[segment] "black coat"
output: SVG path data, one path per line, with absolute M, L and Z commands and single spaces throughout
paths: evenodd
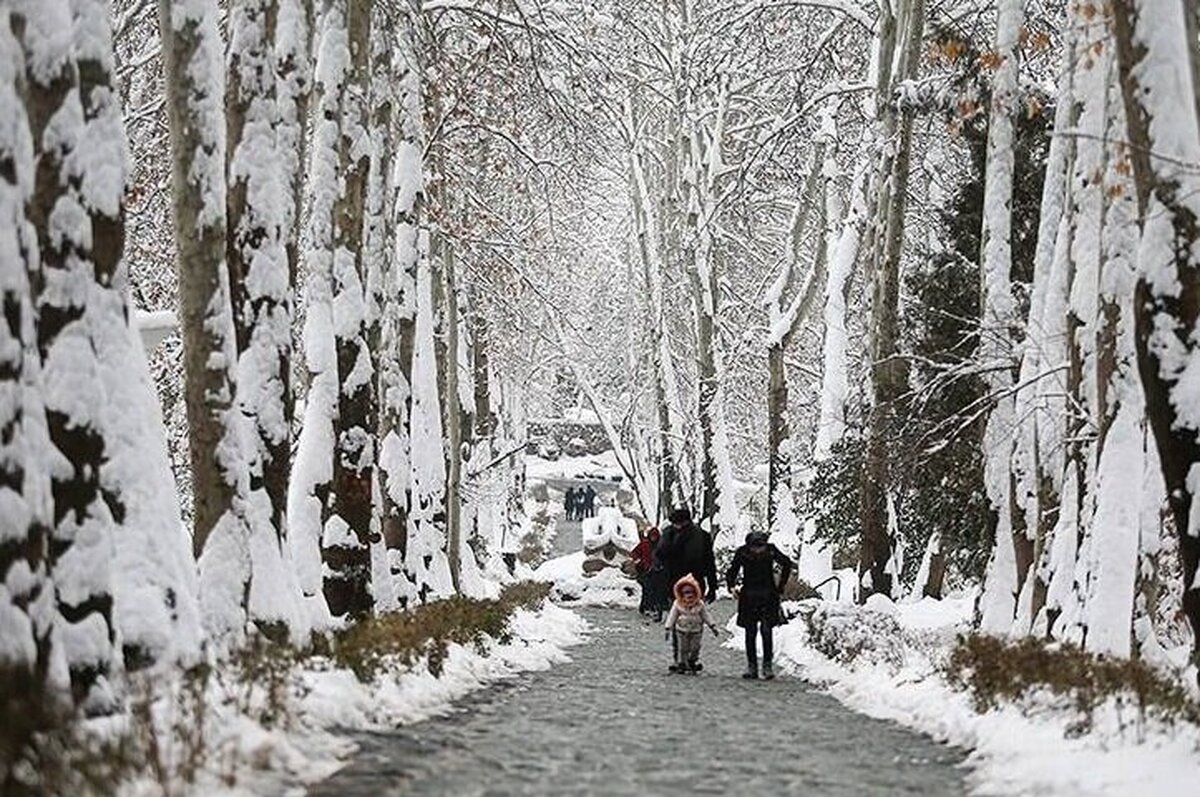
M 683 576 L 690 574 L 711 594 L 715 594 L 718 584 L 712 540 L 709 535 L 693 523 L 682 526 L 669 525 L 664 531 L 655 552 L 655 557 L 662 565 L 667 575 L 670 588 Z
M 780 550 L 770 543 L 753 545 L 747 544 L 738 548 L 726 575 L 727 586 L 732 592 L 740 571 L 743 581 L 738 603 L 737 625 L 744 627 L 753 623 L 760 623 L 769 627 L 779 624 L 781 617 L 780 594 L 776 582 L 774 569 L 777 565 L 781 571 L 778 584 L 786 584 L 792 569 L 792 563 Z

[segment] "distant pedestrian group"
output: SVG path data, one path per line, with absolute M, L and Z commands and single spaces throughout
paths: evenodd
M 711 537 L 693 522 L 689 511 L 681 508 L 673 511 L 669 517 L 670 523 L 661 533 L 655 527 L 647 530 L 631 555 L 643 592 L 638 611 L 664 623 L 666 636 L 671 641 L 673 660 L 668 670 L 675 673 L 694 674 L 701 671 L 700 652 L 703 629 L 708 628 L 715 634 L 719 634 L 706 604 L 715 601 L 718 583 L 715 557 Z M 737 550 L 725 575 L 726 586 L 737 599 L 737 624 L 745 633 L 747 667 L 743 677 L 748 679 L 773 678 L 773 628 L 782 622 L 781 592 L 792 571 L 792 562 L 769 541 L 765 533 L 751 532 Z M 759 637 L 762 647 L 761 670 L 758 649 Z
M 595 516 L 597 491 L 589 484 L 581 488 L 569 487 L 564 496 L 564 511 L 568 520 L 577 521 Z

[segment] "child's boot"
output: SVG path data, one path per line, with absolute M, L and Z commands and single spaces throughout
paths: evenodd
M 772 661 L 768 660 L 764 660 L 762 670 L 762 678 L 766 680 L 774 679 L 775 675 L 773 671 Z
M 747 668 L 742 677 L 749 680 L 756 679 L 758 678 L 758 668 L 756 656 L 748 655 L 747 658 Z

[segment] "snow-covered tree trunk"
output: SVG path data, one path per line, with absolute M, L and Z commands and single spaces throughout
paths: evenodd
M 88 313 L 104 391 L 102 423 L 107 444 L 100 475 L 101 489 L 118 497 L 124 512 L 114 538 L 113 616 L 127 670 L 197 661 L 200 654 L 201 639 L 195 568 L 171 469 L 161 409 L 138 334 L 131 328 L 128 269 L 124 256 L 127 155 L 123 121 L 116 81 L 109 1 L 105 0 L 71 0 L 83 115 L 82 148 L 90 154 L 87 168 L 79 181 L 79 192 L 91 233 L 95 286 L 89 298 Z
M 902 394 L 907 378 L 903 362 L 898 357 L 899 331 L 899 265 L 903 241 L 914 111 L 894 95 L 887 105 L 884 167 L 881 171 L 889 183 L 885 198 L 880 200 L 881 215 L 875 231 L 871 328 L 871 372 L 872 400 L 868 424 L 861 489 L 860 591 L 860 601 L 874 593 L 892 595 L 894 575 L 891 570 L 893 540 L 888 527 L 891 476 L 888 447 L 893 402 Z M 915 79 L 918 71 L 925 16 L 924 0 L 911 0 L 896 14 L 904 26 L 904 38 L 899 60 L 898 81 Z
M 473 379 L 475 413 L 474 420 L 474 436 L 477 441 L 489 441 L 497 429 L 497 419 L 493 408 L 491 362 L 491 323 L 486 309 L 477 299 L 473 305 L 470 317 L 471 343 L 471 360 Z
M 449 231 L 461 222 L 454 216 L 463 209 L 455 204 L 456 195 L 449 190 L 449 165 L 451 154 L 448 142 L 443 137 L 434 139 L 430 146 L 431 175 L 428 264 L 435 327 L 433 353 L 436 359 L 436 392 L 433 398 L 440 409 L 440 430 L 444 437 L 437 450 L 443 455 L 442 481 L 443 501 L 440 517 L 444 524 L 446 561 L 452 590 L 457 593 L 460 589 L 461 535 L 462 409 L 459 368 L 460 325 L 459 320 L 458 255 L 450 241 Z M 421 83 L 423 110 L 429 120 L 426 126 L 432 133 L 444 132 L 444 115 L 450 112 L 444 86 L 425 81 Z M 418 302 L 426 298 L 423 289 L 418 286 Z M 414 436 L 412 449 L 417 452 L 417 442 Z M 442 52 L 435 49 L 432 58 Z
M 824 324 L 820 396 L 820 410 L 813 450 L 813 460 L 819 462 L 828 459 L 834 446 L 842 440 L 846 427 L 845 409 L 849 390 L 848 375 L 848 339 L 846 312 L 852 273 L 859 256 L 861 241 L 868 217 L 867 196 L 870 158 L 860 152 L 857 169 L 850 182 L 850 198 L 840 230 L 828 243 L 828 272 L 824 297 L 823 318 Z M 838 222 L 830 213 L 830 224 Z
M 282 149 L 283 144 L 295 145 L 279 133 L 281 119 L 274 44 L 278 34 L 279 0 L 234 0 L 230 3 L 228 75 L 226 86 L 227 173 L 228 177 L 226 255 L 239 360 L 237 370 L 239 407 L 254 426 L 255 444 L 250 482 L 252 490 L 264 490 L 270 502 L 271 525 L 280 542 L 286 535 L 286 493 L 290 475 L 292 282 L 286 247 L 290 221 L 288 211 L 292 179 L 287 170 L 288 157 Z
M 236 644 L 244 630 L 249 606 L 252 576 L 249 523 L 261 530 L 269 518 L 262 501 L 250 504 L 248 430 L 240 416 L 235 393 L 236 348 L 228 270 L 225 262 L 226 230 L 225 120 L 222 107 L 224 79 L 217 3 L 191 0 L 159 0 L 171 147 L 174 232 L 178 258 L 180 307 L 194 501 L 193 548 L 200 561 L 200 597 L 207 633 L 222 643 Z
M 446 462 L 443 452 L 442 413 L 438 387 L 438 363 L 434 339 L 435 334 L 433 279 L 428 256 L 423 250 L 419 256 L 416 274 L 414 344 L 412 371 L 411 449 L 412 455 L 412 504 L 409 519 L 409 536 L 405 559 L 405 570 L 419 601 L 431 596 L 446 596 L 454 592 L 447 555 L 444 531 L 445 516 Z
M 307 633 L 306 623 L 298 618 L 299 591 L 287 546 L 287 497 L 291 468 L 292 388 L 291 384 L 293 280 L 286 245 L 292 233 L 290 208 L 294 177 L 287 168 L 298 161 L 281 148 L 292 145 L 295 131 L 286 129 L 283 111 L 288 110 L 288 98 L 279 98 L 279 80 L 275 54 L 280 8 L 278 0 L 237 0 L 230 6 L 228 72 L 225 98 L 228 178 L 226 255 L 238 356 L 236 379 L 240 421 L 249 426 L 247 521 L 251 530 L 250 547 L 252 582 L 248 608 L 261 629 L 280 639 Z
M 123 246 L 123 226 L 116 221 L 120 215 L 120 188 L 113 206 L 99 194 L 112 190 L 110 181 L 124 185 L 123 149 L 114 163 L 92 158 L 74 43 L 72 11 L 67 0 L 14 3 L 11 20 L 23 46 L 25 62 L 24 101 L 32 137 L 36 171 L 26 213 L 36 235 L 36 260 L 30 274 L 47 425 L 56 461 L 50 472 L 54 504 L 48 563 L 55 584 L 62 646 L 69 666 L 74 700 L 87 711 L 104 711 L 115 707 L 112 676 L 120 670 L 113 614 L 112 566 L 114 535 L 126 517 L 122 496 L 100 481 L 101 469 L 109 455 L 102 370 L 97 353 L 96 324 L 120 306 L 105 301 Z M 89 227 L 93 210 L 112 211 L 112 222 L 102 213 L 97 229 Z
M 410 417 L 412 398 L 412 368 L 416 306 L 416 272 L 419 255 L 420 220 L 423 202 L 423 142 L 419 79 L 420 71 L 412 18 L 405 18 L 402 40 L 407 46 L 399 59 L 397 116 L 398 138 L 393 158 L 392 197 L 392 220 L 394 248 L 382 316 L 382 350 L 384 354 L 380 377 L 380 477 L 382 500 L 382 530 L 387 547 L 398 552 L 397 556 L 402 564 L 407 549 L 408 517 L 412 505 L 411 482 Z
M 65 663 L 61 646 L 54 643 L 56 612 L 54 585 L 47 573 L 53 505 L 50 474 L 51 450 L 42 395 L 40 358 L 37 346 L 30 277 L 37 266 L 37 235 L 26 216 L 26 206 L 32 197 L 35 174 L 34 144 L 23 105 L 25 73 L 23 52 L 10 27 L 11 19 L 7 13 L 0 20 L 0 305 L 6 309 L 0 319 L 0 513 L 5 517 L 0 532 L 0 666 L 25 669 L 39 682 L 65 688 Z
M 718 277 L 721 253 L 714 244 L 713 228 L 719 202 L 717 184 L 724 171 L 722 154 L 729 88 L 723 81 L 709 122 L 690 94 L 685 94 L 682 117 L 680 164 L 686 212 L 683 254 L 692 294 L 692 307 L 695 325 L 697 364 L 698 424 L 700 428 L 700 495 L 699 518 L 708 525 L 717 545 L 731 545 L 738 515 L 723 407 L 723 368 L 718 337 L 719 302 Z
M 309 111 L 313 81 L 314 0 L 278 0 L 274 54 L 278 111 L 277 144 L 290 192 L 284 201 L 284 240 L 293 302 L 300 263 L 305 178 L 304 169 L 308 152 Z M 294 419 L 295 390 L 290 390 L 284 395 L 285 417 L 290 427 Z
M 1117 0 L 1113 5 L 1119 66 L 1141 226 L 1135 304 L 1137 357 L 1147 412 L 1154 434 L 1176 530 L 1183 567 L 1183 611 L 1193 631 L 1193 661 L 1200 664 L 1200 514 L 1193 505 L 1200 490 L 1200 416 L 1193 374 L 1200 362 L 1200 342 L 1197 338 L 1200 288 L 1200 180 L 1188 165 L 1200 162 L 1200 93 L 1195 85 L 1200 45 L 1196 39 L 1196 20 L 1187 0 Z
M 1016 411 L 1012 391 L 1013 331 L 1016 319 L 1011 283 L 1012 261 L 1012 209 L 1014 154 L 1014 115 L 1019 112 L 1017 92 L 1019 67 L 1016 47 L 1024 19 L 1022 0 L 997 0 L 996 66 L 992 81 L 991 106 L 989 116 L 981 240 L 981 272 L 982 276 L 980 334 L 977 353 L 993 403 L 983 433 L 984 487 L 989 503 L 989 517 L 995 540 L 980 607 L 983 632 L 1006 632 L 1014 622 L 1016 601 L 1033 559 L 1033 539 L 1028 535 L 1024 515 L 1014 516 L 1012 479 L 1010 465 Z
M 767 295 L 769 322 L 767 348 L 768 374 L 767 414 L 768 434 L 768 488 L 767 521 L 772 533 L 791 538 L 797 534 L 797 522 L 792 507 L 792 452 L 791 431 L 788 415 L 789 393 L 785 356 L 794 333 L 807 318 L 824 287 L 826 278 L 826 248 L 827 150 L 832 143 L 827 126 L 815 141 L 811 168 L 801 189 L 801 196 L 793 216 L 784 263 Z M 802 283 L 797 281 L 810 216 L 815 216 L 818 234 L 812 267 Z M 787 521 L 780 527 L 781 510 Z
M 396 93 L 390 90 L 395 77 L 392 67 L 395 33 L 390 11 L 377 6 L 371 32 L 370 160 L 366 191 L 364 249 L 366 316 L 366 342 L 371 362 L 372 381 L 371 388 L 375 409 L 375 424 L 370 430 L 380 448 L 380 460 L 373 472 L 373 506 L 369 536 L 376 612 L 393 611 L 398 606 L 383 528 L 386 477 L 382 467 L 382 440 L 391 427 L 384 428 L 388 381 L 394 382 L 394 353 L 384 346 L 384 313 L 392 299 L 394 280 L 392 276 L 392 203 L 394 199 L 392 159 L 395 148 L 393 122 Z
M 1112 78 L 1113 53 L 1111 45 L 1098 48 L 1091 47 L 1083 58 L 1076 86 L 1080 135 L 1076 143 L 1070 190 L 1070 230 L 1066 237 L 1066 296 L 1063 304 L 1067 403 L 1062 408 L 1062 428 L 1056 433 L 1066 457 L 1062 503 L 1072 500 L 1070 508 L 1060 505 L 1060 526 L 1054 534 L 1074 537 L 1055 541 L 1060 555 L 1051 562 L 1052 572 L 1047 596 L 1050 635 L 1082 645 L 1087 633 L 1087 586 L 1095 557 L 1093 535 L 1099 448 L 1089 433 L 1091 425 L 1098 423 L 1096 342 L 1098 325 L 1098 289 L 1102 265 L 1101 240 L 1106 214 L 1105 187 L 1097 175 L 1103 175 L 1108 165 L 1104 139 L 1109 127 L 1109 89 Z M 1108 23 L 1107 15 L 1097 16 L 1081 9 L 1078 18 L 1087 31 Z
M 369 0 L 343 0 L 349 57 L 341 102 L 341 124 L 338 143 L 340 193 L 334 205 L 332 314 L 339 393 L 333 429 L 335 444 L 332 473 L 331 516 L 326 523 L 322 549 L 325 565 L 324 592 L 333 616 L 364 616 L 372 610 L 370 543 L 377 415 L 371 360 L 367 342 L 367 304 L 365 292 L 364 235 L 366 188 L 370 159 L 369 114 L 371 9 Z
M 675 398 L 673 361 L 670 356 L 669 332 L 664 320 L 660 231 L 649 194 L 642 157 L 644 147 L 636 138 L 631 144 L 629 156 L 631 202 L 633 210 L 633 232 L 641 266 L 648 308 L 647 330 L 650 342 L 656 426 L 657 492 L 658 499 L 656 523 L 661 523 L 682 496 L 676 448 L 682 437 L 673 403 Z M 626 114 L 630 133 L 636 136 L 639 128 L 637 97 L 631 97 L 627 102 Z
M 445 476 L 445 500 L 446 548 L 452 587 L 456 593 L 461 590 L 462 504 L 461 489 L 463 424 L 460 391 L 459 355 L 460 337 L 457 258 L 446 236 L 435 230 L 433 255 L 436 273 L 436 283 L 433 288 L 439 326 L 439 338 L 444 343 L 436 349 L 441 355 L 437 370 L 440 377 L 442 417 L 445 438 L 444 449 L 446 461 Z M 443 193 L 440 205 L 443 224 L 448 214 L 446 199 Z
M 1124 144 L 1108 143 L 1104 179 L 1104 222 L 1100 232 L 1100 262 L 1097 317 L 1095 327 L 1095 438 L 1096 478 L 1084 622 L 1086 648 L 1095 652 L 1127 657 L 1133 650 L 1133 619 L 1139 557 L 1142 499 L 1155 497 L 1144 492 L 1144 402 L 1136 368 L 1133 308 L 1137 248 L 1136 197 Z M 1109 80 L 1107 89 L 1112 96 L 1108 104 L 1108 142 L 1122 141 L 1126 128 L 1117 82 Z
M 310 615 L 319 620 L 328 611 L 323 592 L 322 540 L 330 512 L 330 496 L 335 446 L 333 426 L 338 406 L 338 378 L 333 336 L 332 303 L 332 275 L 334 252 L 334 208 L 339 192 L 339 145 L 342 91 L 349 60 L 344 8 L 330 0 L 325 0 L 319 17 L 313 89 L 313 116 L 307 173 L 307 221 L 303 251 L 306 275 L 305 317 L 303 343 L 309 383 L 289 493 L 289 540 L 302 591 L 310 603 Z
M 1059 492 L 1062 476 L 1061 453 L 1056 445 L 1045 451 L 1048 440 L 1057 438 L 1042 433 L 1045 428 L 1055 429 L 1062 421 L 1050 409 L 1061 405 L 1065 386 L 1059 366 L 1063 350 L 1062 341 L 1052 332 L 1065 321 L 1062 302 L 1067 290 L 1060 282 L 1066 271 L 1059 267 L 1064 257 L 1068 177 L 1073 171 L 1074 139 L 1064 134 L 1077 123 L 1076 106 L 1073 101 L 1075 66 L 1075 38 L 1069 14 L 1063 50 L 1066 66 L 1058 82 L 1058 97 L 1043 186 L 1029 310 L 1014 401 L 1017 428 L 1014 438 L 1012 461 L 1016 511 L 1022 513 L 1027 534 L 1033 536 L 1033 563 L 1016 608 L 1016 632 L 1029 632 L 1044 607 L 1048 583 L 1046 550 L 1058 513 Z

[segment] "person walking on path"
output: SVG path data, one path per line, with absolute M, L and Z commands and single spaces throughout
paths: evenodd
M 568 487 L 564 495 L 564 509 L 567 520 L 572 521 L 577 519 L 575 516 L 577 500 L 577 494 L 574 487 Z
M 674 585 L 684 576 L 689 574 L 706 589 L 705 600 L 710 603 L 715 600 L 718 583 L 712 541 L 709 535 L 693 523 L 690 512 L 685 508 L 676 508 L 669 516 L 670 524 L 663 533 L 658 548 L 658 556 L 666 571 L 668 584 Z
M 592 485 L 588 484 L 582 492 L 583 515 L 587 517 L 594 517 L 596 513 L 595 508 L 595 501 L 597 494 Z
M 648 577 L 653 565 L 654 548 L 660 536 L 658 530 L 653 527 L 643 533 L 639 531 L 639 542 L 630 553 L 630 557 L 636 578 L 641 588 L 641 595 L 639 603 L 639 613 L 645 615 L 649 610 L 650 595 L 648 588 Z
M 673 672 L 695 674 L 700 671 L 699 657 L 704 627 L 709 627 L 714 635 L 720 635 L 702 599 L 700 585 L 692 576 L 686 575 L 674 585 L 675 599 L 665 621 L 666 634 L 676 640 L 674 647 L 675 660 L 669 669 Z
M 755 679 L 759 677 L 756 638 L 761 632 L 762 646 L 762 678 L 773 679 L 773 627 L 781 622 L 780 592 L 790 575 L 793 564 L 781 551 L 769 542 L 766 533 L 752 532 L 747 535 L 745 544 L 738 548 L 726 575 L 726 584 L 738 600 L 737 625 L 744 628 L 747 665 L 743 678 Z M 739 572 L 743 578 L 740 591 L 737 584 Z M 777 582 L 775 573 L 776 565 L 781 570 Z

